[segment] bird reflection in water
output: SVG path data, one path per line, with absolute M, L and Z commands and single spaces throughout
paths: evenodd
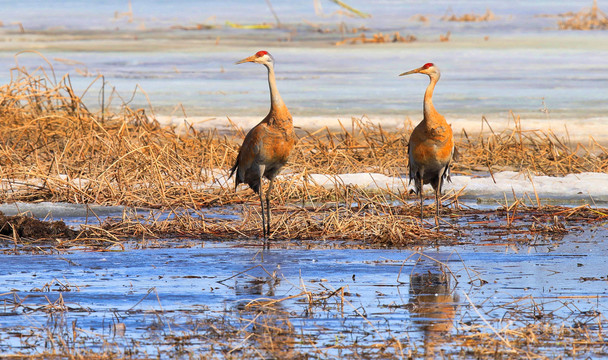
M 242 329 L 250 347 L 262 354 L 267 358 L 280 359 L 287 359 L 295 357 L 293 350 L 296 342 L 296 335 L 294 327 L 290 319 L 290 312 L 283 304 L 280 297 L 276 297 L 276 290 L 281 282 L 281 276 L 277 276 L 276 272 L 270 273 L 260 266 L 236 278 L 234 289 L 237 296 L 241 297 L 241 301 L 237 302 L 236 309 L 241 320 Z
M 454 292 L 455 288 L 451 286 L 451 274 L 447 273 L 445 266 L 432 260 L 421 257 L 421 260 L 414 269 L 410 277 L 410 303 L 412 306 L 412 317 L 415 323 L 422 331 L 424 335 L 424 345 L 426 358 L 434 358 L 436 345 L 441 344 L 453 327 L 454 320 L 457 310 L 458 298 Z
M 280 284 L 281 278 L 277 276 L 265 275 L 267 276 L 248 276 L 245 278 L 237 278 L 235 286 L 235 295 L 250 295 L 270 297 L 274 296 L 276 287 Z

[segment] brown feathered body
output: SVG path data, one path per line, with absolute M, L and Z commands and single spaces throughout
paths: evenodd
M 239 151 L 236 162 L 231 170 L 231 175 L 236 172 L 235 188 L 241 183 L 245 183 L 259 195 L 262 176 L 272 181 L 287 162 L 288 158 L 296 143 L 296 139 L 291 116 L 286 106 L 280 108 L 273 108 L 265 119 L 248 132 Z

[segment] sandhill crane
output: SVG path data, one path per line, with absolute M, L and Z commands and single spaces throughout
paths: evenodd
M 401 74 L 399 76 L 417 73 L 426 74 L 431 78 L 424 96 L 423 111 L 423 119 L 415 128 L 411 135 L 408 148 L 409 158 L 409 173 L 410 181 L 414 178 L 416 191 L 420 198 L 420 216 L 423 220 L 423 185 L 430 183 L 435 191 L 436 204 L 435 225 L 439 225 L 440 194 L 444 180 L 450 181 L 450 165 L 454 151 L 454 145 L 452 129 L 443 116 L 436 111 L 432 102 L 433 90 L 440 77 L 440 70 L 432 63 L 427 63 L 421 67 Z
M 281 97 L 277 88 L 274 70 L 274 58 L 266 51 L 258 51 L 257 53 L 235 63 L 255 62 L 267 67 L 271 102 L 269 114 L 257 125 L 248 132 L 241 146 L 235 163 L 231 170 L 230 177 L 236 172 L 235 191 L 240 183 L 247 183 L 251 189 L 259 195 L 261 206 L 264 246 L 267 246 L 267 239 L 270 235 L 270 195 L 275 177 L 286 163 L 289 156 L 297 141 L 294 131 L 292 117 Z M 270 181 L 266 194 L 266 212 L 265 214 L 262 181 L 263 176 Z

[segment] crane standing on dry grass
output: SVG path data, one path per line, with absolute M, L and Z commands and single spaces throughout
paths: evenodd
M 417 73 L 426 74 L 431 78 L 424 96 L 423 111 L 423 120 L 416 126 L 411 135 L 408 146 L 409 160 L 409 175 L 410 181 L 414 178 L 416 191 L 420 198 L 420 216 L 423 220 L 423 185 L 430 183 L 435 191 L 436 204 L 435 225 L 439 225 L 440 194 L 444 180 L 450 181 L 450 165 L 454 152 L 454 143 L 452 129 L 443 116 L 436 111 L 432 102 L 433 90 L 440 77 L 440 70 L 432 63 L 428 63 L 419 68 L 400 74 L 400 76 Z
M 235 190 L 240 183 L 247 183 L 251 189 L 259 195 L 261 206 L 264 246 L 268 245 L 267 240 L 270 235 L 270 195 L 275 177 L 286 163 L 289 156 L 296 143 L 296 137 L 294 131 L 292 117 L 277 89 L 274 68 L 274 58 L 266 51 L 258 51 L 257 53 L 236 63 L 254 62 L 264 65 L 268 70 L 268 79 L 270 90 L 271 106 L 268 115 L 257 125 L 248 132 L 239 151 L 235 165 L 231 168 L 230 178 L 236 171 Z M 266 209 L 264 209 L 264 201 L 262 183 L 263 176 L 270 181 L 266 194 Z

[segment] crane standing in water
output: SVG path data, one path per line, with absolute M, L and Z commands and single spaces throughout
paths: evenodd
M 409 160 L 409 175 L 410 181 L 414 178 L 416 191 L 420 198 L 420 216 L 423 220 L 423 185 L 430 183 L 435 192 L 436 204 L 435 225 L 439 226 L 439 211 L 441 204 L 440 199 L 441 191 L 444 180 L 450 181 L 450 165 L 454 152 L 454 145 L 452 129 L 443 116 L 436 111 L 432 101 L 433 90 L 440 77 L 440 70 L 432 63 L 427 63 L 421 67 L 401 74 L 400 76 L 418 73 L 427 74 L 431 79 L 424 96 L 423 111 L 423 120 L 416 126 L 411 135 L 408 146 Z
M 240 183 L 247 183 L 260 197 L 264 245 L 267 246 L 267 240 L 270 235 L 270 196 L 274 179 L 286 162 L 297 140 L 294 131 L 292 117 L 281 97 L 277 88 L 274 70 L 274 58 L 266 51 L 258 51 L 257 53 L 235 63 L 255 62 L 263 65 L 267 68 L 271 102 L 269 114 L 257 125 L 248 132 L 241 146 L 235 163 L 231 170 L 230 177 L 236 172 L 235 191 Z M 266 194 L 266 210 L 264 204 L 262 180 L 264 176 L 270 181 Z

